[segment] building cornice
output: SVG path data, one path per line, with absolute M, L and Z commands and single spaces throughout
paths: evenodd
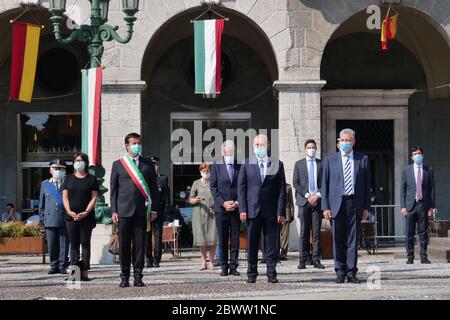
M 309 89 L 314 89 L 319 90 L 326 84 L 326 80 L 278 80 L 274 82 L 273 86 L 279 91 L 295 91 Z
M 145 90 L 146 86 L 147 86 L 145 81 L 136 80 L 128 81 L 122 81 L 118 80 L 120 81 L 104 81 L 102 85 L 102 88 L 104 92 L 118 91 L 140 91 L 138 92 Z
M 337 90 L 325 90 L 321 91 L 322 103 L 325 106 L 403 106 L 408 105 L 408 101 L 410 97 L 417 90 L 413 89 L 390 89 L 392 90 L 384 89 L 341 89 Z

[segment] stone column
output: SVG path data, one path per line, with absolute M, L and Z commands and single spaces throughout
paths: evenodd
M 103 83 L 101 119 L 101 160 L 106 172 L 104 186 L 110 190 L 110 179 L 112 163 L 125 153 L 124 144 L 124 137 L 131 132 L 141 133 L 141 92 L 146 86 L 145 81 L 106 81 Z M 110 264 L 114 263 L 114 257 L 108 251 L 108 243 L 113 232 L 113 225 L 104 225 L 100 224 L 93 230 L 92 239 L 91 264 Z M 105 192 L 105 202 L 109 204 L 109 192 Z
M 284 162 L 287 183 L 292 184 L 293 171 L 295 162 L 305 156 L 304 151 L 304 141 L 310 138 L 316 140 L 318 149 L 317 155 L 320 159 L 321 141 L 321 114 L 320 93 L 322 88 L 326 82 L 322 80 L 280 81 L 275 81 L 274 86 L 279 92 L 279 140 L 280 160 Z M 291 224 L 289 244 L 290 249 L 299 250 L 299 236 L 300 226 L 296 207 L 295 222 Z

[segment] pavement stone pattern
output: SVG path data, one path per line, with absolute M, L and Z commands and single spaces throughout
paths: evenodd
M 446 263 L 433 263 L 429 265 L 420 264 L 420 260 L 416 260 L 414 265 L 406 265 L 404 259 L 394 259 L 393 250 L 385 250 L 376 255 L 368 255 L 364 252 L 360 252 L 359 271 L 358 275 L 362 284 L 336 284 L 332 260 L 321 261 L 327 268 L 323 270 L 314 269 L 311 265 L 305 270 L 298 270 L 298 253 L 291 252 L 287 260 L 277 265 L 279 284 L 268 284 L 265 272 L 265 265 L 260 263 L 258 267 L 260 273 L 256 284 L 246 284 L 246 266 L 245 253 L 241 252 L 240 269 L 241 277 L 232 276 L 220 277 L 220 269 L 200 271 L 199 256 L 198 252 L 183 253 L 181 258 L 173 259 L 169 253 L 163 255 L 163 260 L 160 268 L 145 268 L 143 281 L 147 284 L 145 288 L 136 288 L 132 286 L 132 277 L 130 281 L 131 287 L 122 289 L 118 287 L 120 270 L 119 265 L 93 265 L 90 274 L 92 282 L 82 282 L 79 289 L 70 289 L 65 281 L 66 275 L 47 275 L 48 266 L 41 263 L 41 257 L 33 256 L 0 256 L 0 299 L 48 300 L 61 299 L 97 299 L 172 300 L 223 299 L 228 300 L 241 299 L 264 300 L 320 299 L 331 300 L 339 299 L 352 300 L 414 300 L 418 299 L 437 300 L 450 300 L 450 265 Z M 380 286 L 376 287 L 377 282 L 370 281 L 374 274 L 369 268 L 380 268 Z

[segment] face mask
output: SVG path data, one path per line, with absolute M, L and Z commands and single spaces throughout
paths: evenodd
M 210 176 L 210 173 L 208 172 L 206 173 L 202 172 L 201 174 L 202 178 L 205 178 L 203 179 L 208 180 Z
M 352 144 L 349 142 L 340 142 L 339 146 L 341 151 L 347 153 L 351 151 L 352 149 Z
M 255 147 L 254 150 L 255 155 L 260 159 L 264 158 L 267 154 L 267 149 L 264 147 Z
M 130 148 L 131 153 L 136 157 L 137 156 L 142 152 L 142 145 L 140 144 L 133 144 L 135 145 L 131 145 Z
M 65 174 L 66 173 L 62 170 L 54 170 L 52 175 L 55 180 L 62 180 L 64 178 Z
M 308 148 L 306 151 L 307 156 L 311 158 L 315 157 L 316 151 L 316 149 L 312 148 Z
M 230 164 L 234 163 L 234 156 L 224 156 L 224 160 L 226 164 Z
M 415 164 L 419 165 L 422 164 L 423 160 L 423 155 L 417 154 L 412 157 Z
M 83 161 L 75 161 L 74 164 L 74 169 L 79 172 L 84 170 L 85 168 L 85 162 Z

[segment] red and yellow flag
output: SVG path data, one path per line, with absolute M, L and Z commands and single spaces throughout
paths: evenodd
M 12 61 L 11 68 L 11 78 L 10 99 L 18 100 L 30 103 L 32 97 L 34 85 L 40 36 L 41 26 L 19 22 L 13 22 L 13 29 Z
M 381 34 L 382 50 L 388 50 L 387 41 L 391 40 L 395 38 L 397 32 L 398 18 L 399 14 L 394 15 L 383 20 Z

